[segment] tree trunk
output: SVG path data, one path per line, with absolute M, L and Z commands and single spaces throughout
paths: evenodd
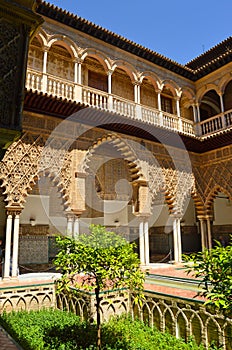
M 101 300 L 100 295 L 100 291 L 99 287 L 97 287 L 95 288 L 96 304 L 97 321 L 97 350 L 100 350 L 101 348 L 101 326 L 100 309 L 100 302 Z

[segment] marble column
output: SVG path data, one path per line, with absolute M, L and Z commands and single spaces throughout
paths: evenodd
M 142 219 L 139 224 L 139 245 L 140 257 L 140 261 L 141 265 L 145 265 L 145 249 L 144 232 L 144 223 Z
M 4 270 L 3 277 L 7 279 L 10 277 L 10 269 L 11 251 L 11 245 L 12 227 L 13 217 L 11 212 L 8 212 L 7 214 L 6 227 L 6 234 L 5 251 L 4 266 Z
M 176 218 L 176 216 L 173 220 L 173 233 L 174 251 L 174 262 L 177 263 L 182 261 L 182 248 L 181 231 L 180 218 Z
M 145 221 L 144 224 L 144 238 L 145 248 L 144 246 L 145 250 L 145 264 L 148 265 L 149 265 L 150 261 L 149 246 L 149 228 L 148 221 Z
M 12 277 L 17 277 L 18 275 L 18 260 L 19 242 L 19 227 L 20 217 L 19 212 L 16 212 L 14 218 L 14 222 L 13 239 L 13 243 L 12 262 Z
M 73 214 L 67 214 L 67 237 L 71 237 L 69 238 L 73 237 L 73 224 L 74 218 Z
M 75 239 L 79 236 L 80 232 L 80 220 L 78 216 L 75 216 L 74 219 L 74 223 L 73 227 L 74 231 L 73 230 L 73 235 Z
M 47 82 L 47 62 L 48 52 L 49 48 L 47 47 L 44 48 L 43 61 L 43 67 L 42 84 L 42 88 L 44 92 L 47 92 L 48 85 Z
M 208 244 L 208 249 L 212 249 L 212 241 L 211 226 L 211 217 L 207 216 L 206 219 L 207 234 Z

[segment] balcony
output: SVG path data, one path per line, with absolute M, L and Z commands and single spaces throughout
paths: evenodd
M 27 73 L 26 88 L 30 90 L 46 93 L 53 96 L 61 97 L 61 98 L 82 103 L 92 107 L 122 115 L 127 117 L 127 118 L 170 130 L 191 136 L 204 136 L 211 135 L 231 127 L 232 125 L 232 110 L 228 111 L 196 124 L 192 121 L 184 118 L 179 118 L 175 115 L 157 109 L 142 105 L 115 95 L 90 87 L 72 82 L 72 81 L 59 78 L 50 74 L 45 74 L 28 68 Z

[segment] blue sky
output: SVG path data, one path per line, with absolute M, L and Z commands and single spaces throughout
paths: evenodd
M 173 60 L 183 64 L 191 60 L 232 35 L 231 24 L 232 4 L 232 0 L 175 0 L 118 0 L 114 1 L 104 0 L 54 0 L 49 2 L 69 11 L 112 31 L 153 50 Z

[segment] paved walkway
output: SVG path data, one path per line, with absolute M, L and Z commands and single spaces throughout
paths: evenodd
M 0 327 L 0 349 L 3 350 L 19 350 L 22 348 L 16 345 L 16 344 L 10 336 Z
M 199 284 L 199 279 L 196 279 L 193 274 L 187 274 L 186 270 L 182 264 L 173 265 L 165 264 L 152 264 L 149 268 L 149 274 L 146 280 L 145 289 L 164 294 L 178 297 L 204 301 L 203 297 L 196 295 L 200 290 L 198 286 Z

